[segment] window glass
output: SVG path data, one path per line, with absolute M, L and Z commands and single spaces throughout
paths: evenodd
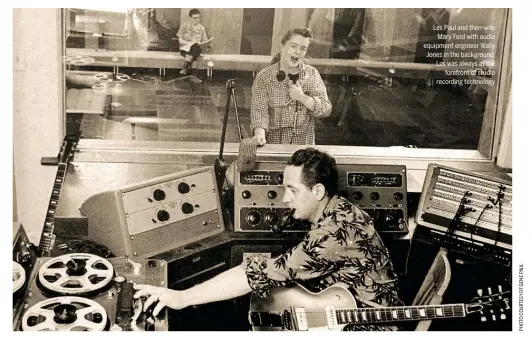
M 331 116 L 315 120 L 316 145 L 372 146 L 403 146 L 421 148 L 478 150 L 481 136 L 493 136 L 496 116 L 495 110 L 506 25 L 506 9 L 391 8 L 379 9 L 348 8 L 284 9 L 202 9 L 190 17 L 190 9 L 160 9 L 136 8 L 132 9 L 64 9 L 65 41 L 65 88 L 67 129 L 80 129 L 82 138 L 141 141 L 219 142 L 228 98 L 227 79 L 235 79 L 235 96 L 231 99 L 226 142 L 239 142 L 238 121 L 244 138 L 252 136 L 250 128 L 251 89 L 256 72 L 269 65 L 273 55 L 280 50 L 282 36 L 292 27 L 309 27 L 313 34 L 305 62 L 316 67 L 324 80 L 332 107 Z M 185 64 L 178 35 L 190 34 L 211 39 L 202 45 L 201 55 L 188 75 L 179 74 Z M 188 33 L 179 27 L 196 27 Z M 197 31 L 196 23 L 201 24 L 205 32 Z

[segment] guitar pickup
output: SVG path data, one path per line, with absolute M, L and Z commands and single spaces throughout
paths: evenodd
M 283 327 L 283 322 L 282 315 L 277 313 L 263 312 L 250 312 L 248 317 L 249 321 L 252 326 L 263 327 Z

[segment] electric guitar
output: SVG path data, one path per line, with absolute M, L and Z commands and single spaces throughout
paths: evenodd
M 510 291 L 503 291 L 499 285 L 499 293 L 481 296 L 482 290 L 477 291 L 479 296 L 474 298 L 471 303 L 465 304 L 424 305 L 375 308 L 356 308 L 356 301 L 347 288 L 341 285 L 334 285 L 318 293 L 313 293 L 298 284 L 289 288 L 281 287 L 272 289 L 269 297 L 263 299 L 252 294 L 250 305 L 249 321 L 254 331 L 273 331 L 340 330 L 347 324 L 359 325 L 364 324 L 391 323 L 403 321 L 414 321 L 449 318 L 462 318 L 469 314 L 480 313 L 482 322 L 487 320 L 485 309 L 489 309 L 491 317 L 496 319 L 494 310 L 501 312 L 500 319 L 506 319 L 506 314 L 510 307 Z
M 55 240 L 54 229 L 54 224 L 55 214 L 62 188 L 66 175 L 69 162 L 73 159 L 77 144 L 79 140 L 79 135 L 74 136 L 65 136 L 60 150 L 57 157 L 58 161 L 58 166 L 51 195 L 46 213 L 45 220 L 37 252 L 40 257 L 44 257 L 49 256 Z

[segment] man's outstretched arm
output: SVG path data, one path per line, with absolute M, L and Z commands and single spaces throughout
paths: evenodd
M 144 310 L 154 303 L 158 302 L 152 314 L 157 315 L 163 307 L 167 306 L 173 309 L 181 309 L 190 306 L 231 299 L 247 294 L 251 291 L 245 271 L 241 266 L 237 266 L 226 271 L 218 275 L 211 279 L 185 290 L 181 291 L 147 285 L 138 284 L 133 286 L 137 291 L 134 296 L 135 299 L 145 296 L 147 299 L 144 305 Z

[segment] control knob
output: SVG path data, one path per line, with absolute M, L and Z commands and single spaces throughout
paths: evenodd
M 169 220 L 170 216 L 168 212 L 165 210 L 159 210 L 157 213 L 157 219 L 162 222 Z
M 279 184 L 283 184 L 284 175 L 282 173 L 278 173 L 275 177 L 277 183 Z
M 274 199 L 278 196 L 277 195 L 276 191 L 272 190 L 271 190 L 269 191 L 268 191 L 267 195 L 269 199 Z
M 246 222 L 251 225 L 255 225 L 259 224 L 261 218 L 260 214 L 256 211 L 250 211 L 246 216 Z
M 166 195 L 164 191 L 160 189 L 155 189 L 153 193 L 153 196 L 156 201 L 160 201 L 165 199 Z
M 399 192 L 395 192 L 397 193 L 394 193 L 393 198 L 394 196 L 394 199 L 399 201 L 403 199 L 404 196 L 403 193 Z
M 184 182 L 180 182 L 182 183 L 179 183 L 177 188 L 179 193 L 184 194 L 188 193 L 190 190 L 190 185 Z
M 295 223 L 295 220 L 293 216 L 295 209 L 290 209 L 290 210 L 283 213 L 280 219 L 280 222 L 277 224 L 278 226 L 277 230 L 275 230 L 273 227 L 272 230 L 277 231 L 281 231 L 283 229 L 287 229 L 285 228 L 289 227 Z
M 183 213 L 185 214 L 189 214 L 193 212 L 194 211 L 194 207 L 190 203 L 186 202 L 187 203 L 183 203 L 181 208 Z
M 370 194 L 370 198 L 373 200 L 378 200 L 380 198 L 380 194 L 377 192 L 373 192 Z
M 392 227 L 396 225 L 397 223 L 397 216 L 395 216 L 391 214 L 387 214 L 385 217 L 385 224 L 390 227 Z
M 279 219 L 276 213 L 272 211 L 267 211 L 264 217 L 265 222 L 270 226 L 276 225 Z
M 249 199 L 251 196 L 251 194 L 249 190 L 244 190 L 242 193 L 242 197 L 245 199 Z
M 354 193 L 353 191 L 353 197 L 355 200 L 359 200 L 363 198 L 363 193 L 359 191 L 355 191 Z

